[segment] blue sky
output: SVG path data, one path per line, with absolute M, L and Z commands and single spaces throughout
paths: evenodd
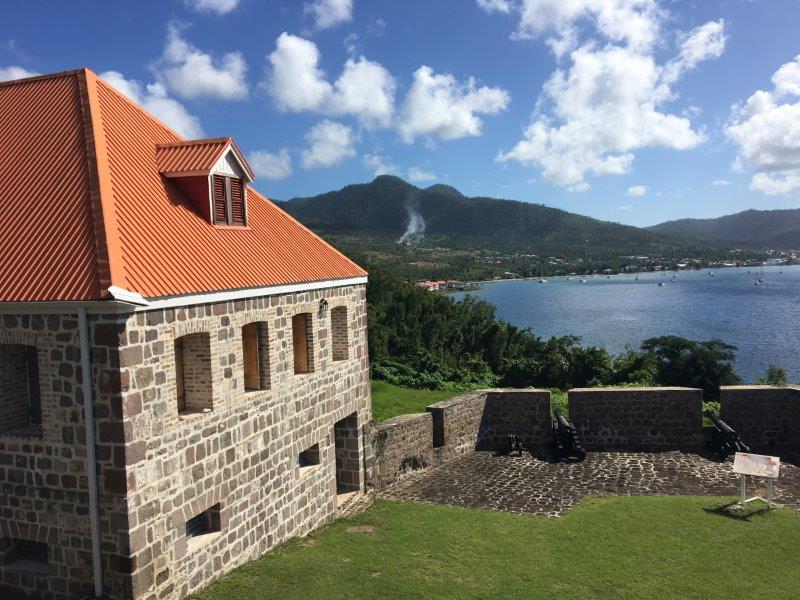
M 644 226 L 672 218 L 717 216 L 750 208 L 800 208 L 800 2 L 796 0 L 659 1 L 655 0 L 306 0 L 167 0 L 159 2 L 25 2 L 0 27 L 0 79 L 88 66 L 187 136 L 233 135 L 258 170 L 257 188 L 275 199 L 309 195 L 372 179 L 377 172 L 393 173 L 424 186 L 440 181 L 466 193 L 538 202 L 609 220 Z

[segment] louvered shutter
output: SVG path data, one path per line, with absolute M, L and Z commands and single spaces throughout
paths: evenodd
M 218 175 L 213 175 L 212 182 L 214 220 L 215 224 L 228 224 L 227 206 L 225 188 L 225 177 Z
M 245 225 L 244 187 L 241 180 L 236 178 L 231 178 L 230 181 L 231 205 L 232 213 L 232 224 L 241 226 Z

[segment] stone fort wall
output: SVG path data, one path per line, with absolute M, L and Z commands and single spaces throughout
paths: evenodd
M 579 433 L 583 446 L 587 449 L 630 448 L 701 448 L 705 442 L 702 413 L 703 392 L 699 389 L 662 387 L 664 388 L 595 388 L 570 390 L 568 394 L 569 414 Z
M 736 430 L 753 452 L 776 453 L 788 447 L 800 450 L 800 387 L 748 386 L 730 386 L 721 388 L 721 406 L 720 417 Z
M 374 466 L 371 484 L 375 489 L 382 489 L 404 479 L 416 470 L 432 468 L 473 450 L 500 450 L 504 448 L 507 434 L 514 433 L 527 449 L 544 449 L 552 440 L 550 392 L 541 390 L 483 390 L 465 394 L 428 406 L 426 413 L 404 415 L 376 424 L 373 429 Z M 583 446 L 593 450 L 635 448 L 644 450 L 683 449 L 697 450 L 703 448 L 709 436 L 709 429 L 703 426 L 702 406 L 703 390 L 687 388 L 592 388 L 570 390 L 568 397 L 570 419 L 577 425 Z M 755 452 L 789 453 L 800 451 L 800 389 L 763 386 L 738 386 L 721 388 L 721 416 Z

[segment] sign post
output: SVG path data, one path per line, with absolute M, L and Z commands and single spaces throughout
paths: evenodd
M 773 505 L 773 481 L 778 478 L 780 467 L 780 458 L 770 456 L 747 453 L 737 452 L 734 459 L 733 472 L 740 474 L 740 503 L 742 507 L 747 503 L 756 500 L 761 500 L 766 501 L 770 509 Z M 746 476 L 762 477 L 767 479 L 767 498 L 755 497 L 747 499 L 746 494 Z

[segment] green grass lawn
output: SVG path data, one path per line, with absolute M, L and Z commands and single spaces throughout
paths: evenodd
M 385 420 L 401 414 L 425 412 L 425 406 L 456 396 L 459 392 L 435 390 L 437 391 L 412 389 L 405 388 L 382 381 L 372 380 L 372 395 L 373 417 L 376 422 Z
M 237 570 L 194 597 L 198 600 L 240 600 L 252 598 L 310 599 L 357 598 L 563 598 L 575 599 L 660 598 L 692 599 L 761 597 L 796 599 L 800 585 L 797 551 L 800 546 L 800 516 L 787 509 L 757 513 L 745 519 L 732 518 L 715 510 L 723 500 L 703 497 L 610 497 L 586 499 L 563 518 L 528 517 L 478 510 L 379 500 L 365 513 L 352 519 L 341 520 L 302 539 L 292 541 L 260 559 Z

